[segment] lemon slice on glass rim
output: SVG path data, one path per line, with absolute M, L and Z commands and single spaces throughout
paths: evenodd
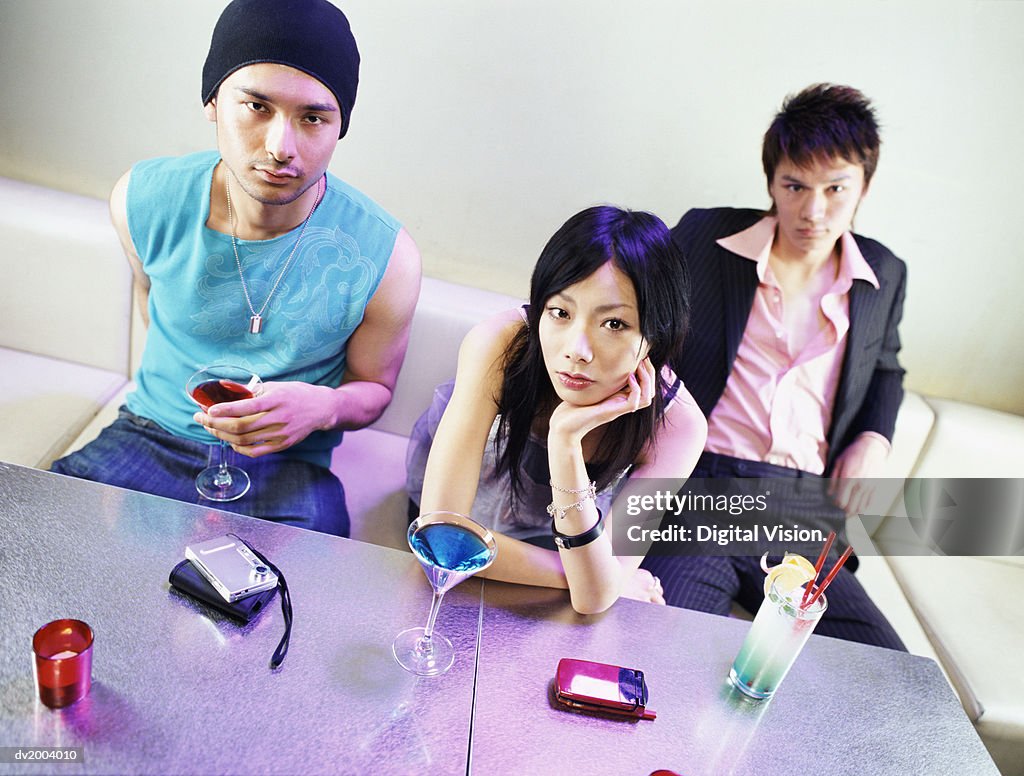
M 803 556 L 793 553 L 786 553 L 780 563 L 772 567 L 767 567 L 767 552 L 762 556 L 761 565 L 766 573 L 764 588 L 765 596 L 769 593 L 773 583 L 779 592 L 786 594 L 797 588 L 802 586 L 814 579 L 816 575 L 814 566 Z

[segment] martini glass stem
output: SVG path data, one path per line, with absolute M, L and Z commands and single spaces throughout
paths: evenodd
M 227 443 L 220 439 L 219 446 L 219 460 L 218 471 L 213 482 L 219 487 L 225 487 L 232 485 L 232 478 L 228 467 L 227 458 Z
M 432 640 L 432 636 L 435 623 L 444 594 L 435 590 L 433 594 L 430 611 L 424 633 L 417 643 L 417 649 L 423 653 L 430 653 L 433 647 Z

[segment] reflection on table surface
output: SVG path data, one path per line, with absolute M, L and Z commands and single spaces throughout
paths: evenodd
M 413 555 L 223 512 L 0 463 L 0 607 L 4 622 L 0 640 L 0 746 L 82 746 L 85 772 L 265 772 L 269 773 L 466 772 L 481 584 L 471 579 L 449 593 L 437 624 L 457 647 L 456 662 L 442 682 L 412 677 L 395 662 L 390 645 L 398 631 L 423 622 L 431 589 Z M 169 589 L 167 574 L 183 556 L 185 545 L 231 532 L 247 539 L 285 572 L 292 595 L 295 616 L 289 653 L 280 670 L 272 673 L 268 662 L 284 630 L 279 597 L 250 625 L 242 625 Z M 45 622 L 64 616 L 85 620 L 95 631 L 92 693 L 66 710 L 52 712 L 35 699 L 29 647 L 33 631 Z
M 936 664 L 927 658 L 813 635 L 774 699 L 767 703 L 750 700 L 727 684 L 728 670 L 751 623 L 702 613 L 623 600 L 597 618 L 575 615 L 562 598 L 545 591 L 487 582 L 485 591 L 473 740 L 473 768 L 481 773 L 546 773 L 554 756 L 564 763 L 589 763 L 603 773 L 648 773 L 664 768 L 683 774 L 861 773 L 869 774 L 956 773 L 999 773 Z M 560 657 L 581 658 L 642 669 L 650 689 L 649 705 L 658 715 L 655 721 L 614 720 L 561 709 L 554 700 L 552 677 Z M 516 716 L 512 726 L 508 709 L 530 709 Z M 522 745 L 506 745 L 511 735 Z
M 584 617 L 572 612 L 565 592 L 469 580 L 447 594 L 437 625 L 456 644 L 456 665 L 441 678 L 416 678 L 398 667 L 389 649 L 396 632 L 422 622 L 431 590 L 413 555 L 0 463 L 0 742 L 0 746 L 82 746 L 85 764 L 60 766 L 68 772 L 467 773 L 489 774 L 574 772 L 647 774 L 661 767 L 683 774 L 860 773 L 998 773 L 935 663 L 923 658 L 813 635 L 779 692 L 770 703 L 754 703 L 728 687 L 725 676 L 750 623 L 623 600 L 603 615 Z M 291 649 L 279 673 L 267 665 L 284 627 L 278 601 L 252 623 L 243 627 L 169 590 L 166 577 L 187 544 L 231 531 L 247 539 L 280 567 L 292 588 L 295 616 Z M 92 693 L 73 707 L 54 713 L 35 700 L 28 644 L 37 626 L 61 616 L 82 618 L 96 631 Z M 655 721 L 618 720 L 561 710 L 555 703 L 551 684 L 559 657 L 584 658 L 644 670 Z M 1 772 L 27 767 L 0 764 Z

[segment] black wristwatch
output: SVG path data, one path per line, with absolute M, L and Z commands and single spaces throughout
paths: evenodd
M 554 518 L 552 521 L 552 533 L 554 542 L 559 549 L 570 549 L 584 546 L 596 540 L 604 531 L 604 521 L 603 514 L 598 510 L 599 518 L 596 524 L 586 532 L 573 536 L 566 535 L 559 532 L 555 526 Z

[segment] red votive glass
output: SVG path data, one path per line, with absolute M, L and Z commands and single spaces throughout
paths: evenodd
M 87 695 L 91 687 L 92 650 L 94 638 L 90 625 L 75 619 L 59 619 L 42 626 L 33 636 L 34 670 L 35 684 L 41 701 L 50 708 L 60 708 L 71 705 Z

